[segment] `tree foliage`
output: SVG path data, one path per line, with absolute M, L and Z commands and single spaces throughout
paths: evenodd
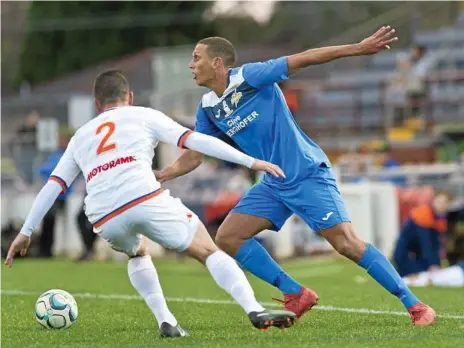
M 127 54 L 149 47 L 166 46 L 191 43 L 213 33 L 213 23 L 202 20 L 203 13 L 211 4 L 207 2 L 175 1 L 138 1 L 130 2 L 110 1 L 92 2 L 86 1 L 64 2 L 43 2 L 33 1 L 30 7 L 28 19 L 28 31 L 23 40 L 20 57 L 20 66 L 17 80 L 37 83 Z M 137 23 L 137 17 L 142 19 Z M 89 23 L 87 29 L 84 23 Z

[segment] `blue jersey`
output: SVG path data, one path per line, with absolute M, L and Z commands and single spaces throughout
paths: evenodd
M 286 179 L 276 178 L 266 174 L 262 181 L 272 186 L 291 186 L 314 173 L 319 166 L 324 163 L 330 167 L 328 158 L 318 145 L 305 135 L 296 123 L 277 84 L 278 81 L 287 80 L 288 65 L 286 56 L 264 62 L 246 64 L 240 67 L 229 70 L 227 88 L 222 96 L 218 97 L 213 90 L 204 95 L 197 111 L 196 131 L 223 139 L 249 155 L 258 159 L 265 160 L 280 166 L 286 175 Z

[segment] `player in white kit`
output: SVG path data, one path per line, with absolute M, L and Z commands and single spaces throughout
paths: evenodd
M 455 265 L 431 271 L 426 271 L 415 274 L 409 275 L 403 278 L 406 284 L 411 287 L 426 287 L 430 286 L 441 287 L 464 287 L 464 261 L 463 261 Z
M 61 192 L 66 190 L 81 172 L 85 176 L 87 195 L 85 202 L 85 212 L 95 231 L 115 249 L 129 255 L 128 272 L 131 283 L 144 299 L 156 317 L 162 337 L 178 337 L 187 335 L 168 308 L 159 282 L 156 270 L 148 253 L 145 238 L 158 243 L 163 247 L 181 252 L 185 251 L 205 265 L 220 287 L 227 291 L 243 308 L 256 328 L 264 330 L 272 326 L 283 328 L 289 327 L 294 324 L 295 314 L 287 311 L 265 310 L 256 300 L 253 291 L 244 274 L 233 259 L 217 248 L 199 218 L 178 199 L 171 197 L 168 191 L 162 190 L 152 170 L 154 149 L 160 141 L 191 149 L 228 161 L 243 165 L 256 170 L 266 171 L 275 176 L 285 176 L 280 168 L 268 162 L 257 160 L 242 153 L 218 139 L 191 131 L 175 122 L 161 112 L 148 108 L 132 106 L 133 96 L 126 78 L 119 71 L 111 70 L 98 75 L 94 87 L 95 104 L 99 115 L 77 130 L 46 185 L 40 191 L 20 232 L 9 249 L 6 262 L 11 267 L 15 253 L 19 251 L 24 256 L 30 243 L 30 237 Z

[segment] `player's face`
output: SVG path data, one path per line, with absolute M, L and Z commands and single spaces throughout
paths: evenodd
M 214 64 L 212 59 L 208 55 L 207 46 L 202 44 L 198 44 L 195 48 L 192 54 L 192 59 L 189 66 L 192 72 L 194 79 L 199 86 L 207 86 L 208 82 L 214 79 L 215 74 L 214 71 Z
M 434 208 L 436 213 L 441 214 L 445 214 L 448 210 L 450 204 L 450 200 L 448 196 L 444 194 L 438 194 L 434 199 Z

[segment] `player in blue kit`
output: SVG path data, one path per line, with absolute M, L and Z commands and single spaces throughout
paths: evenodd
M 232 44 L 224 38 L 214 37 L 201 40 L 194 49 L 190 66 L 196 83 L 211 90 L 203 96 L 197 112 L 196 131 L 226 140 L 251 156 L 277 164 L 283 169 L 287 178 L 274 178 L 267 175 L 245 195 L 227 217 L 217 232 L 216 241 L 219 247 L 237 260 L 244 269 L 279 289 L 284 294 L 284 307 L 300 317 L 318 302 L 318 295 L 291 278 L 271 257 L 261 244 L 252 237 L 266 229 L 279 230 L 290 216 L 294 213 L 301 217 L 312 229 L 320 232 L 338 252 L 361 266 L 384 288 L 399 298 L 409 312 L 414 325 L 425 326 L 433 324 L 436 317 L 435 311 L 418 300 L 408 288 L 386 257 L 372 245 L 367 244 L 356 235 L 334 178 L 329 160 L 319 146 L 303 133 L 296 123 L 277 84 L 307 66 L 325 63 L 343 57 L 375 54 L 386 49 L 398 39 L 394 36 L 395 30 L 386 25 L 371 36 L 356 44 L 311 49 L 301 53 L 257 63 L 251 63 L 235 68 L 235 50 Z M 172 165 L 156 173 L 157 178 L 162 182 L 186 174 L 200 165 L 204 155 L 187 149 Z

